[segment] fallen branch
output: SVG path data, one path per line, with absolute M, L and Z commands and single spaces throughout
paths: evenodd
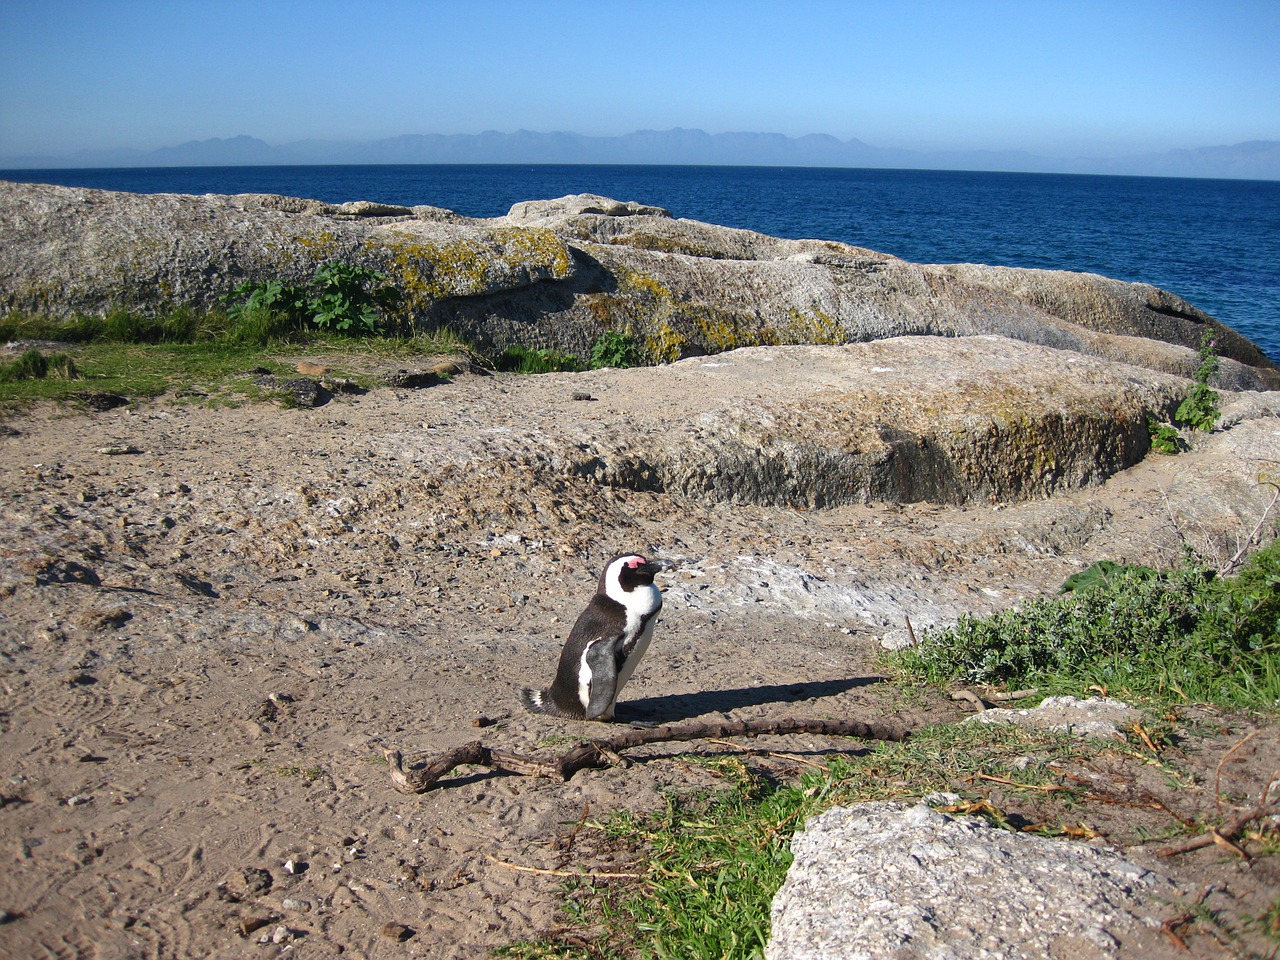
M 580 770 L 628 763 L 621 755 L 622 751 L 650 743 L 747 736 L 807 734 L 856 737 L 864 739 L 899 741 L 906 739 L 909 731 L 897 726 L 850 721 L 784 719 L 667 725 L 654 728 L 632 728 L 613 735 L 581 743 L 558 757 L 528 756 L 490 747 L 479 741 L 474 741 L 447 751 L 420 768 L 405 769 L 401 752 L 393 749 L 383 751 L 390 767 L 389 775 L 396 788 L 407 793 L 424 793 L 436 786 L 440 780 L 460 765 L 472 764 L 507 773 L 567 780 Z
M 1159 849 L 1156 853 L 1162 857 L 1172 856 L 1215 844 L 1224 846 L 1242 857 L 1246 856 L 1242 849 L 1231 841 L 1252 822 L 1267 816 L 1280 814 L 1280 799 L 1267 800 L 1264 790 L 1264 800 L 1252 808 L 1243 812 L 1202 834 Z

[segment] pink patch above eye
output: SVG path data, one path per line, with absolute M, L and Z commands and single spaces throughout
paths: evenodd
M 626 563 L 628 567 L 633 569 L 646 563 L 645 558 L 634 558 Z

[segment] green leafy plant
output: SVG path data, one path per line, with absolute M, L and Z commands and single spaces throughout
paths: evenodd
M 227 304 L 227 317 L 230 322 L 227 332 L 228 339 L 239 342 L 264 344 L 283 337 L 302 328 L 308 317 L 306 293 L 302 288 L 275 280 L 263 281 L 249 281 L 241 284 L 230 294 L 223 297 L 223 302 Z
M 1157 422 L 1153 417 L 1148 417 L 1148 428 L 1151 439 L 1151 447 L 1159 453 L 1167 455 L 1172 455 L 1180 452 L 1189 446 L 1177 428 L 1171 424 Z
M 384 275 L 360 266 L 338 262 L 330 262 L 319 266 L 314 273 L 313 284 L 319 289 L 307 302 L 307 307 L 315 324 L 324 329 L 331 328 L 348 333 L 354 327 L 356 331 L 371 334 L 380 333 L 383 325 L 382 314 L 393 310 L 402 298 L 398 289 L 386 284 Z
M 1198 353 L 1199 365 L 1193 377 L 1194 384 L 1191 391 L 1175 412 L 1175 421 L 1187 425 L 1190 429 L 1211 432 L 1221 415 L 1218 393 L 1209 386 L 1209 381 L 1219 368 L 1219 361 L 1216 350 L 1217 343 L 1210 332 L 1206 331 L 1202 338 Z
M 590 366 L 594 369 L 607 367 L 622 368 L 639 366 L 642 362 L 641 353 L 632 336 L 608 330 L 598 338 L 593 345 L 590 358 Z

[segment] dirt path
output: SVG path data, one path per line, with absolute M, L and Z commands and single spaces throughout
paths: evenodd
M 655 809 L 664 790 L 711 784 L 711 774 L 655 746 L 635 768 L 583 773 L 566 784 L 478 774 L 418 798 L 392 790 L 381 751 L 435 752 L 480 736 L 526 751 L 579 726 L 517 712 L 516 687 L 549 680 L 561 644 L 605 557 L 626 548 L 676 560 L 654 646 L 619 706 L 620 719 L 672 720 L 830 715 L 920 724 L 960 717 L 956 704 L 879 682 L 873 660 L 880 639 L 968 610 L 989 611 L 1043 591 L 1098 556 L 1152 561 L 1175 556 L 1196 523 L 1170 524 L 1170 511 L 1212 480 L 1210 460 L 1143 466 L 1097 490 L 1005 509 L 871 506 L 820 512 L 699 504 L 570 481 L 510 454 L 580 417 L 572 392 L 597 390 L 606 373 L 526 378 L 465 376 L 426 391 L 381 390 L 310 409 L 188 407 L 165 402 L 93 414 L 43 407 L 10 417 L 0 440 L 4 535 L 0 543 L 1 910 L 0 953 L 10 956 L 192 957 L 253 955 L 466 957 L 555 928 L 560 878 L 520 868 L 564 868 L 557 846 L 585 812 Z M 1229 770 L 1238 795 L 1254 790 L 1280 748 L 1268 727 Z M 1252 874 L 1211 850 L 1178 866 L 1265 888 L 1276 868 L 1263 860 Z M 1220 722 L 1197 758 L 1213 806 L 1214 766 L 1247 728 Z M 835 745 L 811 737 L 786 749 L 819 752 Z

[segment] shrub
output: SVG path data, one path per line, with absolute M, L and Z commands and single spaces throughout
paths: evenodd
M 228 333 L 231 339 L 259 343 L 282 338 L 303 328 L 309 322 L 322 329 L 361 334 L 380 334 L 383 329 L 383 315 L 395 309 L 403 298 L 400 291 L 384 282 L 385 276 L 365 267 L 330 261 L 317 267 L 312 278 L 312 290 L 274 280 L 244 282 L 222 298 L 232 325 Z
M 382 311 L 392 311 L 401 299 L 400 291 L 384 283 L 385 276 L 363 267 L 337 262 L 331 262 L 317 267 L 312 281 L 319 289 L 306 303 L 314 323 L 321 328 L 349 332 L 353 326 L 359 333 L 376 334 L 382 331 Z
M 898 652 L 890 658 L 906 673 L 937 683 L 959 681 L 981 684 L 1035 685 L 1080 691 L 1092 686 L 1164 699 L 1208 700 L 1242 706 L 1275 707 L 1280 696 L 1280 544 L 1279 540 L 1253 556 L 1237 576 L 1224 579 L 1190 561 L 1165 572 L 1137 566 L 1101 565 L 1065 585 L 1067 592 L 1058 597 L 1033 600 L 1020 609 L 1001 612 L 986 618 L 963 615 L 952 628 L 926 631 L 918 647 Z

